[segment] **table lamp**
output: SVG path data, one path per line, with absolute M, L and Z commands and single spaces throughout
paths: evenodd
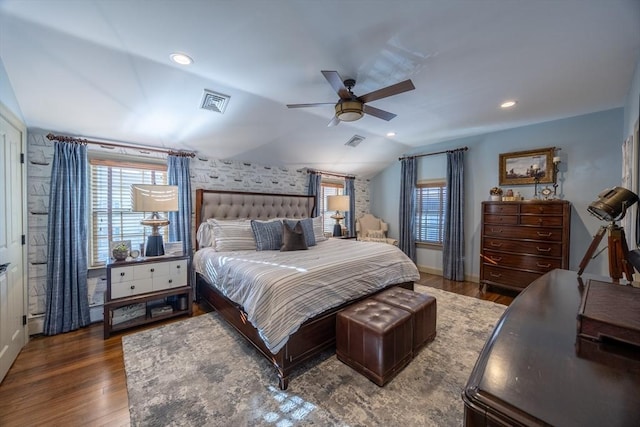
M 158 212 L 163 212 L 178 211 L 178 187 L 170 185 L 154 185 L 132 184 L 131 188 L 132 206 L 132 212 L 149 212 L 152 214 L 140 222 L 143 225 L 152 227 L 152 234 L 148 236 L 145 252 L 145 256 L 150 257 L 164 255 L 164 251 L 162 235 L 159 232 L 159 228 L 167 225 L 170 223 L 168 219 L 160 216 Z
M 342 229 L 340 225 L 340 220 L 344 219 L 344 215 L 339 212 L 345 212 L 349 211 L 350 197 L 346 195 L 335 195 L 333 196 L 327 196 L 327 210 L 331 211 L 335 210 L 336 212 L 331 218 L 335 219 L 336 223 L 335 223 L 333 232 L 333 236 L 342 236 Z

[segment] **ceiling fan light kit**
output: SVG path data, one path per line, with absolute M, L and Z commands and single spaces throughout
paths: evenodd
M 335 126 L 341 121 L 345 121 L 350 122 L 358 120 L 366 114 L 388 121 L 397 116 L 394 114 L 368 105 L 365 110 L 365 103 L 377 100 L 415 89 L 411 80 L 406 80 L 369 93 L 358 97 L 351 91 L 356 83 L 355 79 L 342 79 L 337 71 L 330 71 L 322 70 L 322 74 L 339 96 L 339 100 L 335 105 L 335 116 L 327 126 Z M 287 108 L 300 108 L 321 106 L 328 104 L 324 102 L 323 103 L 291 104 L 287 104 Z
M 363 117 L 364 113 L 363 109 L 363 105 L 360 101 L 346 100 L 340 100 L 335 106 L 335 111 L 336 117 L 342 121 L 354 121 L 358 120 Z

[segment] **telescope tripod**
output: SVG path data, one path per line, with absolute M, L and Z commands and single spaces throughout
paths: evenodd
M 605 233 L 608 233 L 608 243 L 609 269 L 610 277 L 617 283 L 623 276 L 623 272 L 629 282 L 633 281 L 634 268 L 629 260 L 629 252 L 623 227 L 616 225 L 614 221 L 609 226 L 601 226 L 584 256 L 579 266 L 578 276 L 581 275 L 591 259 L 595 258 L 600 252 L 594 256 L 593 255 L 600 243 Z

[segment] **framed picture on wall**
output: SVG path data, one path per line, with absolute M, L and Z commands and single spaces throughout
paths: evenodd
M 536 175 L 538 178 L 538 183 L 554 183 L 554 171 L 553 158 L 555 151 L 554 147 L 540 149 L 499 154 L 499 185 L 515 185 L 534 184 Z

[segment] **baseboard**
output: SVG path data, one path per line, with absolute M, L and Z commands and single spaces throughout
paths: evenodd
M 28 320 L 28 330 L 29 336 L 35 335 L 42 334 L 44 330 L 44 314 L 38 314 L 36 315 L 29 315 Z M 90 323 L 102 322 L 104 320 L 103 313 L 103 305 L 102 304 L 98 305 L 90 306 Z
M 39 314 L 37 315 L 29 315 L 28 320 L 28 328 L 30 336 L 35 335 L 42 334 L 44 330 L 44 314 Z
M 443 276 L 443 272 L 442 269 L 438 269 L 430 267 L 422 266 L 417 266 L 419 271 L 422 273 L 435 275 L 439 276 Z M 479 283 L 480 281 L 479 276 L 475 275 L 469 275 L 465 274 L 465 281 L 467 281 L 475 283 Z

